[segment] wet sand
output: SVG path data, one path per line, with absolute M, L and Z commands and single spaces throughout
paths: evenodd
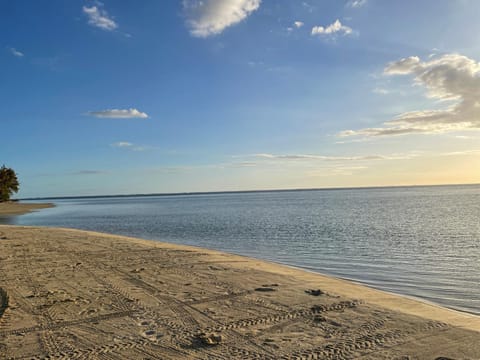
M 455 311 L 380 291 L 346 281 L 245 257 L 197 248 L 76 230 L 24 227 L 0 226 L 0 358 L 101 359 L 291 359 L 480 359 L 480 317 Z
M 0 202 L 0 216 L 19 215 L 42 209 L 47 208 L 53 207 L 55 205 L 48 203 L 32 203 L 10 202 Z

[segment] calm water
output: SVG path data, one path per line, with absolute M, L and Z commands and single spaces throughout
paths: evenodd
M 55 200 L 57 207 L 18 217 L 0 218 L 0 222 L 23 225 L 57 226 L 93 230 L 211 248 L 271 260 L 362 282 L 381 289 L 421 298 L 454 308 L 480 314 L 480 186 L 449 186 L 445 187 L 419 187 L 341 190 L 304 191 L 206 195 Z

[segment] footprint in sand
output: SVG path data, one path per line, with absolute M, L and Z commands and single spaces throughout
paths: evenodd
M 211 346 L 219 345 L 222 341 L 223 340 L 222 335 L 214 333 L 206 334 L 208 333 L 201 333 L 196 335 L 196 340 L 200 342 L 202 345 Z
M 306 293 L 313 296 L 319 296 L 324 294 L 324 292 L 322 290 L 318 289 L 315 290 L 311 289 L 307 289 L 309 290 L 305 290 L 305 294 Z
M 259 287 L 261 288 L 256 288 L 255 291 L 260 292 L 271 292 L 276 291 L 276 289 L 268 287 Z
M 157 333 L 157 331 L 151 328 L 154 327 L 154 321 L 150 320 L 141 320 L 138 324 L 138 325 L 143 327 L 147 327 L 148 329 L 142 332 L 142 336 L 147 338 L 150 340 L 155 341 L 153 340 L 158 340 L 163 337 L 163 334 Z
M 279 285 L 277 284 L 265 284 L 261 286 L 263 287 L 256 288 L 255 291 L 260 292 L 270 292 L 277 291 L 277 289 L 273 287 L 277 287 Z
M 142 333 L 142 336 L 150 340 L 151 341 L 157 341 L 163 337 L 163 334 L 157 332 L 156 330 L 152 329 L 148 329 Z

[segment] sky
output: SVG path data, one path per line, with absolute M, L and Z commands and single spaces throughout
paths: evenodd
M 380 0 L 139 0 L 48 0 L 0 1 L 0 163 L 16 170 L 21 184 L 20 197 L 79 196 L 84 195 L 375 186 L 480 183 L 480 43 L 479 0 L 384 1 Z

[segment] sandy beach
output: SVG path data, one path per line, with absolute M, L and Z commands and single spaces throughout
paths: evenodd
M 480 359 L 480 317 L 451 310 L 361 286 L 350 282 L 249 258 L 196 248 L 76 230 L 24 227 L 0 226 L 0 359 L 44 358 L 57 359 L 399 359 Z
M 9 202 L 0 202 L 0 216 L 19 215 L 42 209 L 47 208 L 53 207 L 55 205 L 48 203 L 31 203 Z

